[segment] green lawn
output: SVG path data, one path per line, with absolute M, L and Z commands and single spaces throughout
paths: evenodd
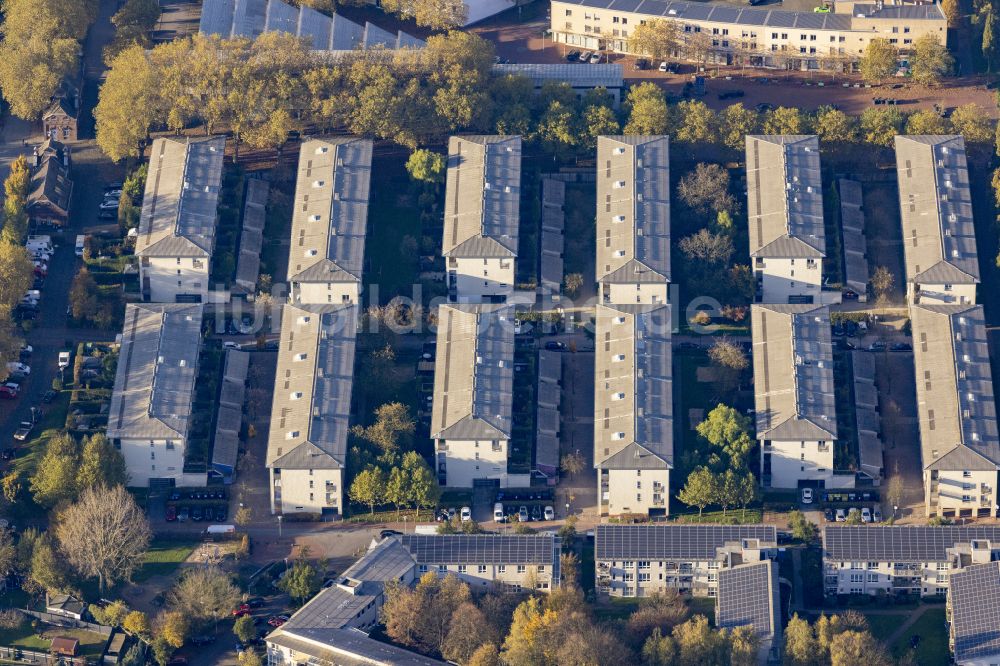
M 144 562 L 132 579 L 136 582 L 142 582 L 154 576 L 171 574 L 188 558 L 198 542 L 192 541 L 160 540 L 154 540 L 146 554 Z
M 913 635 L 920 635 L 920 640 L 915 652 L 917 663 L 923 666 L 929 666 L 948 663 L 950 654 L 948 643 L 948 636 L 945 621 L 945 608 L 934 608 L 926 610 L 923 614 L 890 648 L 894 657 L 898 658 L 910 650 L 910 641 Z
M 79 642 L 77 655 L 95 660 L 102 655 L 107 639 L 99 634 L 82 629 L 48 626 L 40 636 L 31 636 L 30 640 L 41 640 L 46 644 L 43 649 L 47 650 L 52 638 L 61 637 L 76 638 Z
M 693 512 L 672 516 L 677 522 L 690 523 L 705 523 L 739 525 L 744 524 L 759 524 L 762 520 L 761 510 L 752 508 L 748 508 L 745 513 L 739 508 L 731 509 L 725 514 L 721 511 L 705 511 L 700 517 L 695 507 Z
M 421 213 L 418 203 L 419 194 L 401 162 L 395 158 L 390 160 L 377 158 L 372 168 L 379 173 L 379 187 L 373 187 L 369 216 L 369 232 L 366 243 L 366 269 L 364 273 L 365 291 L 368 299 L 377 297 L 380 303 L 385 303 L 398 294 L 412 298 L 412 288 L 416 281 L 417 257 L 421 250 L 415 252 L 404 247 L 402 241 L 405 235 L 412 237 L 419 248 L 422 236 Z M 377 285 L 377 293 L 371 289 Z
M 715 598 L 709 597 L 692 597 L 688 599 L 688 607 L 692 615 L 698 614 L 703 615 L 709 620 L 710 624 L 714 625 L 715 619 L 715 614 L 716 602 Z
M 26 649 L 43 651 L 47 651 L 50 645 L 50 641 L 33 632 L 29 623 L 25 620 L 19 628 L 11 629 L 0 628 L 0 645 L 7 646 L 17 646 Z
M 907 614 L 866 614 L 865 616 L 870 626 L 872 635 L 878 640 L 883 641 L 887 639 L 907 618 Z

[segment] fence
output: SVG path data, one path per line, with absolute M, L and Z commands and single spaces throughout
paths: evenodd
M 40 664 L 46 666 L 86 666 L 95 663 L 82 657 L 68 657 L 12 647 L 6 647 L 0 646 L 0 660 L 11 661 L 28 664 Z
M 106 639 L 109 638 L 113 630 L 112 627 L 97 624 L 65 616 L 42 611 L 31 610 L 27 609 L 19 609 L 24 613 L 30 617 L 34 617 L 48 624 L 69 628 L 82 628 L 102 636 Z

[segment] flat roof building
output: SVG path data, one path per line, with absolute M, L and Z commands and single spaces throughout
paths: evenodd
M 665 515 L 669 512 L 670 472 L 674 464 L 673 429 L 673 394 L 671 328 L 671 309 L 668 304 L 654 305 L 598 305 L 596 312 L 595 345 L 594 465 L 598 472 L 598 488 L 601 514 L 615 515 L 636 513 Z
M 308 513 L 336 515 L 343 512 L 345 471 L 350 420 L 358 315 L 358 305 L 287 305 L 283 307 L 276 376 L 273 398 L 266 464 L 270 471 L 271 513 Z
M 764 487 L 795 488 L 805 485 L 824 487 L 833 484 L 833 445 L 837 437 L 836 405 L 829 309 L 825 306 L 803 305 L 754 305 L 751 312 L 756 423 L 756 437 L 761 443 L 761 482 Z
M 1000 465 L 1000 447 L 988 341 L 982 306 L 966 305 L 912 304 L 910 308 L 914 345 L 914 359 L 921 458 L 924 472 L 925 508 L 927 515 L 968 517 L 1000 515 L 997 509 L 997 488 Z
M 190 427 L 201 345 L 202 304 L 128 304 L 126 308 L 119 357 L 109 410 L 107 436 L 121 450 L 129 476 L 129 486 L 146 488 L 151 482 L 164 480 L 177 485 L 205 485 L 205 475 L 184 475 L 185 452 Z
M 826 254 L 826 241 L 823 215 L 822 184 L 818 138 L 814 136 L 763 136 L 747 135 L 746 140 L 746 159 L 750 258 L 757 281 L 758 303 L 820 303 L 823 280 L 822 262 Z
M 895 136 L 895 144 L 908 303 L 942 303 L 967 304 L 976 303 L 976 286 L 980 281 L 979 266 L 964 140 L 960 135 Z
M 137 230 L 135 254 L 139 261 L 140 284 L 144 299 L 153 302 L 207 302 L 209 290 L 209 273 L 215 241 L 217 207 L 221 186 L 224 161 L 225 136 L 216 136 L 197 139 L 162 137 L 153 141 L 139 225 Z
M 515 276 L 515 261 L 518 253 L 521 165 L 521 136 L 454 136 L 450 138 L 444 211 L 442 254 L 447 263 L 449 297 L 454 302 L 504 302 L 513 292 Z
M 293 212 L 288 265 L 289 301 L 296 304 L 346 304 L 359 302 L 363 275 L 373 145 L 370 140 L 354 138 L 309 139 L 301 146 Z
M 597 166 L 596 263 L 601 302 L 614 304 L 667 303 L 667 291 L 670 279 L 670 205 L 669 140 L 668 136 L 600 136 L 597 147 Z

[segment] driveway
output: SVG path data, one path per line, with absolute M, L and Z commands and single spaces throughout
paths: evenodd
M 876 353 L 876 384 L 879 390 L 879 411 L 881 415 L 886 478 L 898 473 L 903 478 L 904 494 L 898 522 L 922 522 L 924 515 L 920 442 L 916 412 L 916 401 L 913 356 L 909 353 Z M 885 515 L 891 515 L 892 507 L 887 505 L 883 509 Z
M 577 515 L 584 520 L 596 520 L 598 516 L 597 479 L 593 456 L 594 364 L 594 351 L 563 353 L 562 430 L 560 440 L 560 456 L 572 453 L 580 453 L 585 461 L 584 471 L 574 476 L 563 475 L 557 490 L 556 512 L 558 517 L 564 517 L 567 503 L 572 507 L 570 513 Z

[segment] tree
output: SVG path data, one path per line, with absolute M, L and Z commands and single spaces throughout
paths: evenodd
M 238 654 L 238 662 L 239 666 L 263 666 L 263 660 L 259 654 L 254 650 L 244 650 Z
M 942 0 L 940 6 L 948 22 L 949 27 L 957 27 L 959 21 L 961 16 L 961 11 L 959 5 L 958 0 Z
M 152 44 L 148 34 L 155 26 L 161 14 L 158 0 L 127 0 L 111 18 L 111 22 L 116 28 L 114 41 L 105 48 L 104 59 L 108 64 L 123 49 L 133 45 L 138 45 L 144 48 L 150 48 Z
M 240 592 L 233 583 L 229 574 L 214 566 L 187 569 L 168 594 L 168 603 L 170 610 L 180 613 L 192 623 L 202 625 L 210 621 L 216 622 L 221 618 L 228 615 L 240 599 Z
M 70 291 L 69 298 L 71 310 L 73 318 L 81 321 L 86 320 L 93 321 L 98 315 L 100 308 L 100 303 L 97 296 L 98 288 L 95 280 L 84 265 L 74 278 Z
M 940 43 L 934 34 L 924 34 L 914 40 L 909 60 L 910 66 L 910 74 L 913 81 L 921 85 L 934 86 L 938 85 L 942 77 L 950 73 L 954 64 L 954 60 L 946 46 Z
M 582 472 L 586 465 L 586 461 L 582 454 L 578 452 L 572 452 L 562 456 L 560 463 L 560 467 L 563 472 L 573 477 Z
M 238 527 L 245 528 L 252 522 L 253 516 L 251 507 L 247 506 L 243 506 L 237 510 L 234 516 L 234 521 Z
M 988 143 L 993 140 L 996 132 L 996 126 L 985 109 L 977 104 L 972 103 L 956 107 L 952 113 L 951 120 L 955 132 L 962 135 L 967 143 Z
M 540 599 L 536 597 L 531 597 L 519 605 L 514 612 L 509 634 L 504 641 L 501 661 L 509 666 L 531 665 L 536 664 L 543 666 L 551 662 L 544 655 L 547 648 L 546 633 L 556 623 L 557 615 L 555 611 L 544 608 Z
M 901 133 L 903 125 L 903 114 L 893 107 L 870 107 L 862 113 L 860 123 L 863 140 L 874 145 L 885 146 L 891 145 L 895 136 Z
M 894 285 L 894 276 L 886 266 L 877 266 L 870 279 L 871 286 L 877 300 L 884 304 L 888 299 Z
M 633 29 L 628 39 L 628 51 L 634 54 L 643 55 L 658 61 L 662 61 L 671 57 L 678 48 L 678 27 L 675 21 L 657 19 L 642 22 Z
M 940 114 L 926 109 L 917 111 L 909 115 L 906 121 L 905 132 L 909 135 L 937 135 L 949 133 L 949 124 L 947 119 L 943 118 Z
M 470 657 L 466 663 L 466 666 L 501 666 L 499 651 L 496 643 L 488 643 L 480 646 Z
M 735 249 L 732 238 L 727 235 L 713 233 L 704 227 L 696 234 L 682 238 L 679 244 L 681 250 L 689 260 L 702 264 L 712 264 L 716 265 L 728 263 Z
M 256 630 L 253 616 L 245 615 L 238 618 L 234 623 L 233 632 L 239 641 L 244 644 L 249 644 L 256 636 Z
M 895 74 L 898 68 L 898 49 L 883 38 L 877 38 L 870 41 L 864 51 L 859 62 L 859 68 L 863 78 L 866 82 L 877 83 Z
M 758 500 L 760 495 L 757 481 L 753 473 L 748 471 L 740 477 L 737 502 L 741 509 L 745 518 L 747 507 Z
M 790 666 L 811 666 L 819 661 L 821 652 L 812 628 L 806 620 L 799 617 L 796 612 L 789 621 L 785 630 L 784 661 Z
M 575 296 L 583 285 L 583 275 L 580 273 L 570 273 L 565 276 L 564 281 L 564 291 L 571 296 Z
M 730 180 L 728 171 L 720 165 L 714 164 L 699 163 L 693 172 L 687 173 L 679 182 L 677 188 L 678 195 L 687 206 L 697 211 L 704 213 L 711 211 L 717 213 L 721 211 L 731 212 L 735 207 L 735 200 L 729 192 Z
M 764 134 L 787 135 L 799 135 L 809 133 L 809 124 L 807 116 L 798 108 L 782 106 L 771 110 L 764 115 L 763 130 Z
M 151 644 L 154 661 L 160 666 L 167 666 L 174 652 L 175 648 L 161 638 L 157 638 Z
M 741 486 L 739 477 L 732 468 L 729 468 L 716 479 L 716 486 L 715 503 L 719 505 L 723 510 L 723 515 L 726 515 L 729 507 L 739 503 Z
M 831 107 L 822 107 L 816 112 L 815 129 L 823 143 L 849 143 L 857 140 L 857 128 L 855 119 L 842 111 Z
M 597 144 L 598 136 L 611 136 L 620 134 L 620 126 L 614 110 L 604 105 L 593 105 L 585 107 L 581 118 L 585 136 L 585 146 L 593 151 Z
M 160 115 L 162 107 L 158 98 L 162 81 L 159 68 L 155 68 L 143 47 L 136 45 L 125 49 L 113 59 L 105 81 L 100 88 L 99 100 L 94 110 L 97 144 L 112 161 L 119 161 L 127 157 L 139 157 L 140 143 L 147 138 L 149 129 Z
M 356 477 L 349 488 L 349 496 L 353 502 L 366 505 L 370 508 L 370 513 L 374 516 L 374 507 L 384 501 L 386 489 L 386 484 L 384 473 L 377 467 L 371 466 L 361 471 Z
M 30 570 L 30 579 L 44 591 L 55 593 L 64 591 L 68 586 L 68 577 L 63 557 L 58 553 L 49 535 L 45 533 L 35 540 L 31 551 Z
M 697 432 L 711 444 L 722 449 L 729 456 L 733 466 L 740 468 L 744 467 L 745 458 L 753 446 L 753 440 L 750 435 L 750 422 L 748 418 L 742 415 L 734 408 L 723 404 L 719 404 L 708 413 L 703 421 L 696 428 Z
M 699 510 L 699 517 L 701 517 L 703 509 L 715 501 L 717 494 L 717 482 L 715 477 L 707 467 L 698 467 L 688 476 L 686 485 L 678 494 L 678 499 L 689 506 L 697 506 Z
M 23 486 L 21 472 L 15 469 L 2 478 L 2 489 L 4 498 L 11 504 L 15 504 L 20 497 Z
M 729 635 L 730 647 L 730 665 L 735 666 L 756 666 L 759 662 L 758 657 L 760 646 L 760 637 L 755 633 L 753 625 L 742 625 L 734 628 Z
M 467 16 L 467 9 L 461 0 L 386 0 L 382 6 L 385 11 L 398 15 L 403 18 L 412 18 L 418 25 L 437 30 L 457 28 L 465 24 Z
M 834 636 L 830 644 L 830 660 L 831 666 L 855 666 L 861 664 L 868 666 L 889 666 L 892 662 L 887 655 L 884 649 L 868 632 L 852 631 L 844 631 Z
M 141 611 L 133 610 L 126 615 L 122 623 L 122 628 L 133 635 L 144 637 L 150 635 L 150 625 L 147 615 Z
M 425 573 L 412 589 L 399 584 L 387 585 L 382 613 L 387 635 L 395 641 L 428 652 L 441 652 L 448 638 L 452 621 L 459 609 L 470 602 L 471 596 L 468 586 L 455 576 L 450 575 L 440 578 L 433 572 Z M 456 634 L 449 647 L 457 652 L 466 652 L 470 646 Z
M 623 130 L 626 135 L 656 135 L 667 134 L 670 121 L 670 113 L 662 90 L 656 84 L 645 82 L 631 88 L 628 93 L 625 106 L 628 110 L 628 121 Z
M 425 149 L 419 149 L 412 152 L 406 163 L 406 168 L 411 177 L 415 180 L 435 184 L 443 182 L 446 170 L 446 163 L 444 155 Z
M 655 631 L 659 631 L 664 635 L 668 635 L 673 628 L 687 619 L 688 615 L 688 608 L 683 598 L 675 589 L 667 588 L 641 600 L 639 608 L 630 615 L 626 624 L 626 630 L 634 645 L 641 646 L 645 639 Z
M 51 508 L 63 501 L 76 498 L 76 475 L 79 462 L 78 446 L 71 436 L 65 432 L 51 438 L 46 445 L 45 454 L 39 464 L 35 474 L 30 481 L 30 488 L 35 502 L 44 507 Z
M 580 142 L 580 130 L 578 120 L 574 108 L 559 101 L 553 101 L 537 123 L 536 137 L 540 142 L 544 150 L 558 159 L 566 159 L 572 156 Z
M 738 371 L 742 371 L 748 367 L 749 362 L 741 347 L 726 338 L 721 338 L 714 343 L 709 349 L 708 353 L 711 360 L 718 365 L 727 368 Z
M 818 534 L 818 530 L 815 524 L 808 520 L 801 511 L 796 510 L 791 512 L 788 516 L 789 524 L 793 537 L 801 541 L 808 543 L 814 540 Z
M 742 103 L 736 103 L 723 110 L 720 115 L 720 132 L 723 143 L 732 150 L 743 151 L 745 146 L 745 137 L 756 132 L 759 125 L 759 116 L 755 111 L 745 108 Z
M 888 478 L 886 487 L 885 496 L 887 503 L 894 508 L 902 506 L 904 495 L 904 485 L 902 476 L 898 473 L 898 464 L 894 467 L 893 474 Z
M 718 141 L 718 120 L 714 112 L 703 102 L 699 100 L 686 100 L 679 103 L 677 107 L 678 125 L 674 135 L 678 141 L 702 144 L 710 144 Z
M 5 578 L 15 571 L 17 560 L 17 548 L 15 547 L 12 532 L 6 528 L 0 528 L 0 578 Z
M 150 541 L 151 531 L 144 513 L 122 485 L 113 488 L 99 487 L 85 489 L 74 504 L 70 505 L 59 514 L 56 527 L 56 536 L 68 561 L 82 576 L 97 576 L 100 590 L 119 580 L 127 580 L 142 562 Z
M 279 583 L 279 587 L 288 594 L 295 601 L 300 604 L 304 603 L 318 592 L 322 583 L 322 572 L 307 560 L 299 558 L 286 573 Z
M 641 650 L 643 666 L 674 666 L 676 663 L 676 656 L 677 648 L 675 643 L 669 635 L 657 628 L 649 636 L 644 643 Z
M 110 442 L 104 434 L 98 433 L 85 438 L 83 442 L 83 449 L 76 477 L 76 486 L 78 490 L 82 490 L 100 485 L 109 486 L 124 485 L 128 479 L 127 470 L 123 456 Z
M 466 601 L 456 607 L 451 617 L 448 632 L 441 647 L 442 656 L 449 661 L 464 664 L 469 662 L 472 657 L 481 646 L 490 644 L 494 645 L 503 637 L 495 634 L 484 613 L 472 601 Z
M 408 503 L 410 495 L 409 486 L 409 480 L 406 474 L 401 467 L 394 467 L 390 470 L 385 487 L 385 501 L 396 506 L 397 514 L 397 520 L 399 520 L 401 507 Z
M 415 431 L 416 424 L 407 405 L 399 402 L 391 402 L 379 406 L 375 411 L 375 423 L 363 429 L 363 437 L 385 452 L 392 451 L 397 451 L 408 446 Z
M 175 648 L 180 648 L 186 641 L 190 628 L 190 624 L 184 613 L 176 611 L 166 611 L 157 616 L 154 629 L 154 633 L 158 639 L 164 640 L 171 646 Z M 251 616 L 250 621 L 251 627 L 253 624 L 253 619 Z M 237 620 L 238 625 L 242 618 Z
M 703 615 L 696 615 L 687 621 L 673 628 L 673 639 L 677 645 L 680 664 L 695 666 L 699 664 L 729 664 L 730 648 L 726 637 L 723 633 L 713 631 L 709 626 L 707 618 Z
M 32 284 L 34 265 L 30 255 L 24 246 L 0 238 L 0 306 L 4 306 L 11 311 L 18 303 Z M 16 360 L 16 358 L 10 358 L 6 360 Z

